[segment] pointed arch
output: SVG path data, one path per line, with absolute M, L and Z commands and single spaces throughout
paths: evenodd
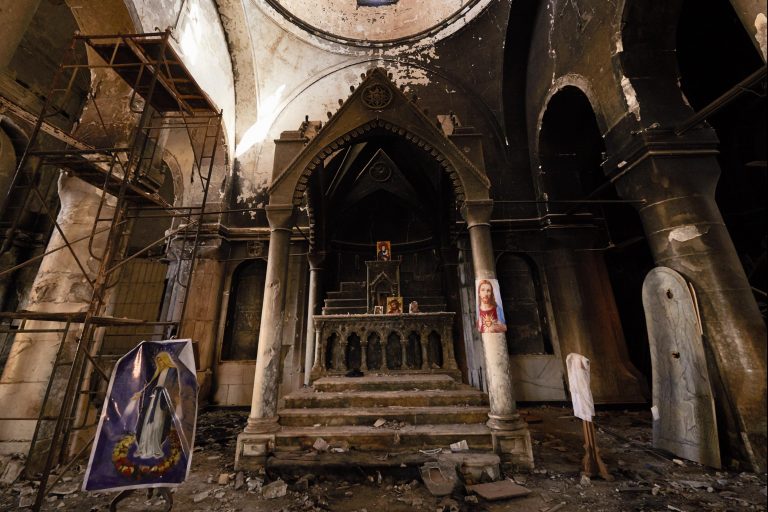
M 385 131 L 403 138 L 437 161 L 449 176 L 458 203 L 470 200 L 484 200 L 489 198 L 490 183 L 483 168 L 472 161 L 399 90 L 382 69 L 376 68 L 368 73 L 366 78 L 339 110 L 314 138 L 310 140 L 284 169 L 278 170 L 269 189 L 270 204 L 301 204 L 311 175 L 321 164 L 326 157 L 343 148 L 362 140 L 374 131 Z M 371 94 L 380 95 L 371 100 Z

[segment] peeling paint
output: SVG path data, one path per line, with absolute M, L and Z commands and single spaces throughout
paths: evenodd
M 640 108 L 636 93 L 630 81 L 626 76 L 622 75 L 621 84 L 623 93 L 629 110 L 635 117 L 639 122 L 641 118 L 640 113 Z
M 755 38 L 761 50 L 763 60 L 766 61 L 767 59 L 766 55 L 768 43 L 767 41 L 768 35 L 767 36 L 768 28 L 767 29 L 768 21 L 764 13 L 758 13 L 754 23 L 756 31 Z
M 312 33 L 276 11 L 266 0 L 254 0 L 255 6 L 285 30 L 315 47 L 334 53 L 348 55 L 367 55 L 378 54 L 394 56 L 424 49 L 453 34 L 468 24 L 487 8 L 494 0 L 456 0 L 435 2 L 431 5 L 424 5 L 424 1 L 410 0 L 391 7 L 378 8 L 374 11 L 350 9 L 352 2 L 347 6 L 342 2 L 336 2 L 330 7 L 325 3 L 315 4 L 293 0 L 281 2 L 290 12 L 297 11 L 299 19 L 312 20 L 316 33 Z M 389 41 L 401 38 L 407 42 L 391 46 L 372 48 L 342 44 L 338 41 L 361 38 L 360 28 L 364 31 L 365 39 L 385 44 Z M 396 27 L 382 15 L 377 14 L 381 9 L 400 10 L 401 14 L 396 19 Z M 403 8 L 418 9 L 420 13 L 408 18 Z M 431 32 L 429 36 L 416 39 L 409 38 L 423 32 Z M 319 9 L 326 11 L 323 15 L 312 15 L 312 10 Z M 449 23 L 444 22 L 453 13 L 460 13 Z M 417 25 L 407 24 L 408 19 L 416 20 Z
M 668 238 L 670 242 L 674 241 L 679 242 L 687 242 L 696 238 L 698 238 L 709 232 L 709 226 L 702 229 L 698 226 L 694 225 L 685 225 L 674 229 L 669 233 Z

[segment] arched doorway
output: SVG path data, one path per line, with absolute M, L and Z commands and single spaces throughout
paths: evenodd
M 577 85 L 565 85 L 553 93 L 541 118 L 537 157 L 541 167 L 540 192 L 546 209 L 544 213 L 552 222 L 552 229 L 547 230 L 548 246 L 545 257 L 549 289 L 553 305 L 558 347 L 563 358 L 573 351 L 592 359 L 592 387 L 595 401 L 606 403 L 636 403 L 646 401 L 647 384 L 635 365 L 650 371 L 650 360 L 641 302 L 642 277 L 653 266 L 638 216 L 631 203 L 621 201 L 602 170 L 606 150 L 595 112 L 587 94 Z M 628 346 L 635 357 L 630 360 Z

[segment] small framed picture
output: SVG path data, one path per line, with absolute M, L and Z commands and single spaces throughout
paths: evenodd
M 388 297 L 386 305 L 387 314 L 403 314 L 403 297 Z
M 377 259 L 379 261 L 391 261 L 391 245 L 390 241 L 376 241 Z
M 375 306 L 374 305 L 373 314 L 379 315 L 384 313 L 384 309 L 383 306 L 379 305 Z

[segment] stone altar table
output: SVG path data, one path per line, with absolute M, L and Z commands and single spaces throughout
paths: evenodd
M 440 373 L 450 375 L 457 379 L 461 378 L 454 354 L 452 328 L 454 312 L 432 312 L 426 313 L 387 315 L 380 314 L 314 315 L 316 341 L 314 365 L 311 374 L 312 381 L 326 375 L 343 375 L 351 370 L 389 374 L 408 373 Z

